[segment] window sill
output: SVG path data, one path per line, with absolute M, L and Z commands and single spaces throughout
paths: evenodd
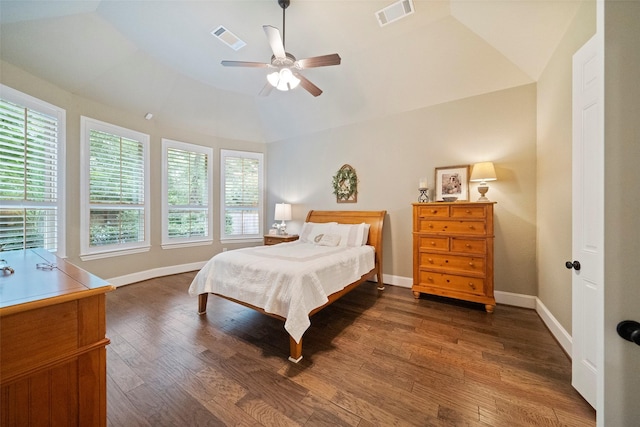
M 201 241 L 174 243 L 164 243 L 160 246 L 165 250 L 176 249 L 191 247 L 204 246 L 209 246 L 213 244 L 213 240 L 209 240 L 205 241 Z
M 123 250 L 118 250 L 87 254 L 81 254 L 79 258 L 83 261 L 88 261 L 107 258 L 119 256 L 131 255 L 134 254 L 147 252 L 150 250 L 150 246 L 144 246 L 146 247 L 135 248 Z

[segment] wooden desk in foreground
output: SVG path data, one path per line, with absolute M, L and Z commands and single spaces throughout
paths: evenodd
M 0 273 L 0 426 L 40 425 L 57 426 L 106 426 L 106 345 L 110 344 L 106 336 L 105 293 L 116 288 L 105 281 L 44 250 L 33 250 L 0 252 L 0 257 L 14 270 L 14 274 Z M 50 265 L 56 265 L 51 269 L 46 268 Z

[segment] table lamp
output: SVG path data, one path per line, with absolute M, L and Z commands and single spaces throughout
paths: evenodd
M 278 226 L 278 230 L 279 234 L 286 234 L 285 229 L 286 231 L 286 226 L 285 221 L 292 219 L 291 208 L 291 204 L 281 203 L 275 204 L 275 211 L 274 220 L 282 222 Z
M 470 179 L 471 182 L 479 182 L 478 191 L 481 196 L 477 201 L 489 201 L 489 199 L 484 195 L 488 192 L 489 188 L 486 181 L 493 181 L 497 180 L 494 166 L 492 162 L 482 162 L 474 164 Z

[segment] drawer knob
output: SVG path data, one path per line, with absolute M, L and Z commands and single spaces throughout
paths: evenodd
M 433 277 L 430 276 L 426 279 L 430 282 L 433 282 Z
M 476 289 L 475 283 L 474 285 L 473 282 L 469 282 L 469 287 L 474 290 Z
M 431 224 L 428 224 L 429 229 L 430 228 L 433 228 L 433 224 L 429 223 Z
M 431 263 L 433 263 L 433 259 L 429 258 L 428 257 L 428 262 Z
M 471 246 L 471 245 L 467 243 L 466 245 L 465 243 L 465 247 L 470 248 Z
M 438 211 L 436 209 L 432 209 L 431 212 L 432 214 L 436 214 Z
M 471 211 L 467 209 L 465 212 L 469 214 L 471 213 Z
M 469 262 L 469 266 L 473 267 L 474 265 L 474 263 L 473 262 Z
M 469 225 L 469 229 L 473 229 L 472 230 L 476 228 L 472 225 Z
M 431 245 L 434 246 L 436 245 L 434 241 L 431 241 Z

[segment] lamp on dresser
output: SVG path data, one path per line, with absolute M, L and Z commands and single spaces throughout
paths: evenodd
M 478 201 L 482 201 L 486 202 L 490 200 L 485 196 L 489 189 L 487 181 L 493 181 L 497 180 L 494 166 L 492 162 L 482 162 L 474 164 L 470 179 L 471 182 L 479 182 L 478 191 L 481 195 Z
M 283 203 L 278 203 L 275 207 L 275 211 L 274 220 L 282 222 L 277 226 L 278 234 L 286 234 L 286 225 L 285 221 L 292 220 L 291 204 Z

